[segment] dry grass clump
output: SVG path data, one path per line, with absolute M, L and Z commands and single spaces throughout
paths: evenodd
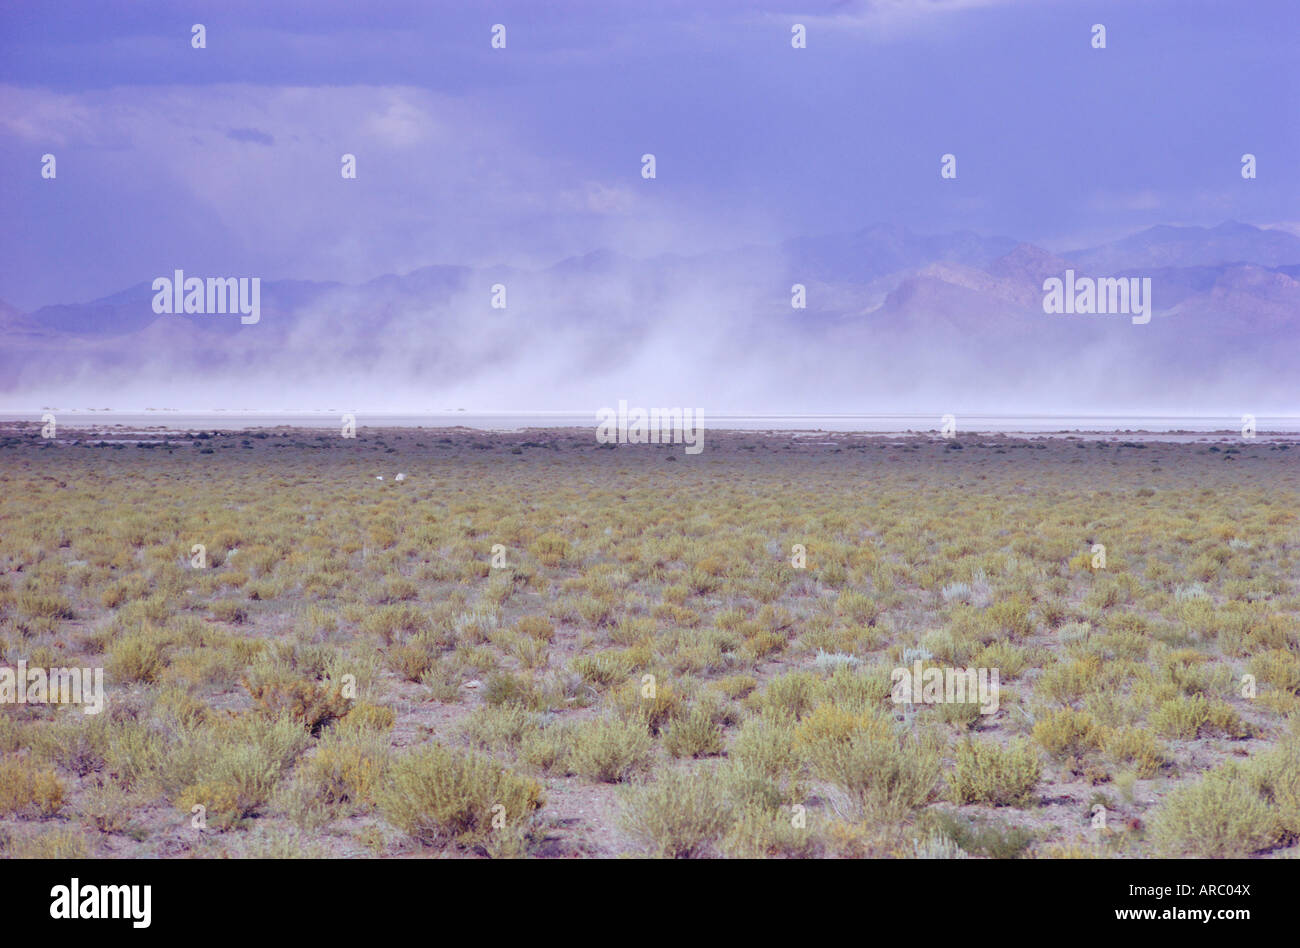
M 351 702 L 342 694 L 342 687 L 327 678 L 315 679 L 304 677 L 291 668 L 267 664 L 254 667 L 242 682 L 257 708 L 265 714 L 273 717 L 286 714 L 306 727 L 313 733 L 318 733 L 321 728 L 346 714 Z

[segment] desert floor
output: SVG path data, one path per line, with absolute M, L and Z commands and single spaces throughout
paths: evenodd
M 699 456 L 672 445 L 599 446 L 590 430 L 366 429 L 353 438 L 305 428 L 192 434 L 60 428 L 58 440 L 42 440 L 38 424 L 0 426 L 0 666 L 104 668 L 105 711 L 38 704 L 0 704 L 0 853 L 9 856 L 610 856 L 1088 857 L 1295 855 L 1300 834 L 1300 445 L 1262 436 L 890 436 L 709 431 Z M 994 714 L 971 702 L 897 703 L 890 673 L 919 668 L 997 670 L 1000 686 Z

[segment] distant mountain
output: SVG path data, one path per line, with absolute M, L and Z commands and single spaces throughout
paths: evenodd
M 1151 278 L 1153 323 L 1175 325 L 1185 332 L 1194 328 L 1198 334 L 1229 335 L 1258 334 L 1258 343 L 1265 346 L 1281 344 L 1289 351 L 1300 336 L 1278 338 L 1277 333 L 1300 334 L 1300 281 L 1283 269 L 1247 264 L 1177 267 L 1086 267 L 1079 262 L 1069 263 L 1038 248 L 1024 245 L 981 270 L 934 265 L 906 278 L 886 301 L 885 308 L 896 316 L 924 312 L 932 319 L 945 315 L 949 322 L 980 328 L 989 334 L 1006 327 L 1026 331 L 1052 325 L 1042 310 L 1043 282 L 1073 266 L 1078 277 Z
M 884 224 L 878 224 L 850 234 L 800 239 L 785 242 L 781 248 L 791 270 L 809 279 L 827 282 L 865 282 L 884 275 L 915 269 L 934 263 L 949 263 L 978 268 L 1009 252 L 1016 246 L 1016 241 L 1003 237 L 984 238 L 970 232 L 933 236 L 918 236 L 905 228 Z
M 152 304 L 155 294 L 151 281 L 137 284 L 116 294 L 84 304 L 59 304 L 42 307 L 31 314 L 30 320 L 42 329 L 82 336 L 117 335 L 133 333 L 147 328 L 160 319 L 171 319 L 153 313 Z M 319 301 L 325 295 L 343 287 L 339 283 L 286 280 L 263 283 L 261 289 L 261 313 L 290 316 Z M 222 324 L 208 322 L 208 328 L 218 328 Z
M 1041 294 L 1042 282 L 1051 277 L 1059 277 L 1070 265 L 1062 258 L 1030 244 L 1019 244 L 1008 253 L 992 261 L 986 268 L 990 274 L 1000 279 L 1020 283 L 1034 284 Z
M 1097 272 L 1128 268 L 1219 266 L 1235 263 L 1250 263 L 1270 267 L 1300 264 L 1300 237 L 1282 230 L 1267 230 L 1236 222 L 1226 222 L 1214 228 L 1157 226 L 1109 244 L 1064 254 L 1072 264 Z
M 15 321 L 23 318 L 22 312 L 5 301 L 0 300 L 0 329 L 6 328 Z

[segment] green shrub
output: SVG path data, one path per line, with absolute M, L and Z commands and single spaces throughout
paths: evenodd
M 557 566 L 567 561 L 572 555 L 572 548 L 568 541 L 563 537 L 553 533 L 547 533 L 537 538 L 529 549 L 545 566 Z
M 1109 731 L 1105 735 L 1103 746 L 1104 752 L 1113 763 L 1124 765 L 1130 765 L 1137 777 L 1147 779 L 1152 778 L 1167 761 L 1167 755 L 1156 739 L 1149 731 L 1131 727 L 1125 727 Z
M 1275 649 L 1256 656 L 1250 661 L 1250 669 L 1259 681 L 1293 694 L 1300 694 L 1300 658 L 1292 652 L 1281 649 Z
M 269 801 L 278 783 L 310 741 L 302 725 L 286 716 L 270 717 L 247 714 L 218 720 L 216 724 L 181 728 L 173 741 L 149 743 L 146 747 L 145 775 L 171 797 L 180 810 L 189 813 L 196 804 L 204 806 L 209 827 L 227 829 L 239 820 L 258 814 Z
M 488 677 L 482 692 L 484 702 L 490 706 L 517 705 L 528 705 L 535 699 L 535 693 L 531 682 L 520 676 L 507 672 L 498 672 Z
M 1222 701 L 1208 699 L 1199 694 L 1185 695 L 1163 702 L 1152 715 L 1150 723 L 1157 733 L 1169 738 L 1190 740 L 1207 733 L 1212 733 L 1235 739 L 1250 736 L 1251 730 L 1231 707 Z
M 554 628 L 551 622 L 541 616 L 523 616 L 516 624 L 516 629 L 523 634 L 540 642 L 548 643 L 554 638 Z
M 30 811 L 41 816 L 51 816 L 62 808 L 64 797 L 64 787 L 52 770 L 34 766 L 29 759 L 14 755 L 6 755 L 0 759 L 0 816 L 19 814 Z
M 769 858 L 816 858 L 822 851 L 821 840 L 806 826 L 807 812 L 802 814 L 805 825 L 797 825 L 791 808 L 770 809 L 756 804 L 751 804 L 741 810 L 721 844 L 722 854 L 730 858 L 754 859 Z
M 466 718 L 461 728 L 471 744 L 488 751 L 511 750 L 517 747 L 526 736 L 538 728 L 537 716 L 516 703 L 499 706 L 487 705 L 476 710 Z
M 951 792 L 956 803 L 987 803 L 997 806 L 1025 806 L 1032 802 L 1034 791 L 1041 776 L 1042 766 L 1037 752 L 1025 741 L 1019 740 L 1006 748 L 968 739 L 957 751 L 956 767 L 951 779 Z
M 1053 757 L 1059 759 L 1080 756 L 1099 747 L 1104 734 L 1090 715 L 1068 708 L 1052 709 L 1037 720 L 1032 733 L 1033 739 Z
M 1161 851 L 1168 856 L 1189 856 L 1199 858 L 1242 858 L 1275 842 L 1277 837 L 1275 822 L 1268 806 L 1237 767 L 1231 765 L 1210 772 L 1198 781 L 1177 787 L 1168 794 L 1152 822 L 1153 837 Z
M 658 735 L 673 718 L 679 714 L 683 706 L 682 696 L 668 683 L 657 683 L 651 692 L 639 682 L 633 681 L 611 693 L 610 699 L 613 707 L 624 720 L 640 720 L 651 735 Z
M 819 679 L 809 672 L 790 672 L 771 680 L 764 691 L 750 696 L 750 701 L 758 708 L 772 710 L 799 718 L 812 709 L 815 702 L 819 686 Z
M 793 719 L 772 715 L 761 715 L 744 722 L 729 749 L 727 765 L 722 772 L 730 796 L 741 803 L 757 802 L 770 811 L 783 804 L 803 798 L 798 776 L 801 760 L 794 747 L 795 726 Z
M 434 744 L 402 756 L 388 769 L 376 796 L 384 819 L 425 846 L 439 847 L 449 845 L 486 851 L 493 833 L 504 830 L 518 838 L 529 834 L 536 811 L 545 803 L 540 785 L 507 770 L 493 760 L 472 753 L 458 752 Z M 505 824 L 499 831 L 493 829 L 493 816 L 504 817 Z
M 406 681 L 418 682 L 427 674 L 437 660 L 437 651 L 428 643 L 418 639 L 407 643 L 395 644 L 389 648 L 385 656 L 388 667 Z
M 571 661 L 570 667 L 589 684 L 604 687 L 627 677 L 632 670 L 622 655 L 610 652 L 600 652 L 595 654 L 578 656 Z
M 644 727 L 637 721 L 623 721 L 609 716 L 585 722 L 577 727 L 568 765 L 576 773 L 593 780 L 612 783 L 624 781 L 634 774 L 647 768 L 650 762 L 653 744 Z
M 1279 837 L 1288 842 L 1300 841 L 1300 736 L 1291 735 L 1270 750 L 1256 754 L 1246 766 L 1246 776 L 1274 816 Z
M 396 714 L 391 708 L 374 704 L 364 701 L 358 701 L 353 704 L 342 720 L 339 726 L 340 730 L 366 730 L 389 731 L 395 726 Z
M 387 735 L 381 731 L 369 729 L 333 729 L 323 734 L 314 756 L 307 762 L 307 770 L 320 799 L 329 804 L 348 802 L 355 804 L 369 804 L 374 802 L 374 796 L 383 779 L 391 755 Z
M 667 770 L 655 782 L 628 790 L 625 799 L 624 826 L 635 840 L 654 856 L 670 858 L 691 858 L 712 855 L 732 822 L 732 807 L 709 775 Z
M 404 635 L 413 636 L 429 630 L 430 624 L 427 616 L 414 606 L 403 604 L 395 604 L 381 607 L 366 615 L 362 623 L 362 629 L 365 633 L 375 636 L 385 645 L 389 645 Z
M 545 773 L 567 773 L 572 740 L 569 727 L 555 725 L 524 732 L 518 745 L 517 758 L 519 763 Z
M 723 749 L 723 731 L 717 724 L 709 708 L 697 705 L 669 726 L 664 737 L 664 748 L 675 758 L 690 757 L 695 758 L 719 755 Z
M 1029 615 L 1029 605 L 1022 599 L 1018 597 L 995 603 L 986 611 L 990 622 L 1007 637 L 1014 639 L 1025 637 L 1033 631 L 1033 624 Z
M 933 827 L 935 835 L 948 840 L 962 852 L 973 855 L 984 855 L 994 859 L 1010 859 L 1022 857 L 1036 837 L 1033 831 L 994 820 L 968 816 L 945 810 L 928 810 L 919 822 L 919 828 Z
M 128 682 L 154 683 L 158 680 L 165 666 L 162 649 L 156 637 L 149 632 L 138 632 L 117 639 L 110 648 L 108 670 L 113 679 Z
M 873 712 L 856 715 L 830 705 L 822 705 L 800 723 L 795 732 L 795 746 L 806 762 L 814 778 L 830 785 L 829 793 L 845 818 L 859 820 L 869 814 L 884 820 L 898 820 L 932 799 L 940 771 L 940 756 L 938 750 L 911 739 L 897 736 L 889 720 Z
M 36 592 L 22 592 L 18 598 L 18 606 L 21 613 L 29 618 L 63 619 L 71 619 L 75 617 L 75 613 L 67 599 L 57 594 L 47 594 Z
M 1038 679 L 1035 690 L 1037 696 L 1046 701 L 1065 703 L 1077 700 L 1096 687 L 1100 676 L 1101 661 L 1096 655 L 1089 655 L 1078 659 L 1053 665 L 1045 669 Z

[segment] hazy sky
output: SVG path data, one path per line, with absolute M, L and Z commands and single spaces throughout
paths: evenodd
M 542 265 L 603 246 L 642 257 L 849 230 L 883 220 L 928 233 L 967 228 L 1068 250 L 1157 223 L 1215 224 L 1227 219 L 1300 230 L 1299 5 L 1295 0 L 1019 0 L 896 0 L 872 3 L 670 2 L 383 3 L 329 0 L 301 4 L 132 2 L 8 3 L 0 11 L 0 298 L 25 309 L 100 297 L 187 264 L 214 273 L 355 281 L 435 263 Z M 1258 180 L 1241 179 L 1242 153 L 1258 155 Z M 657 158 L 657 179 L 642 180 L 640 157 L 650 151 Z M 357 155 L 357 181 L 339 176 L 343 153 Z M 957 155 L 957 180 L 938 175 L 943 153 Z M 790 48 L 793 23 L 807 25 L 807 49 Z M 194 22 L 207 27 L 207 49 L 190 48 Z M 1107 49 L 1091 48 L 1092 24 L 1107 26 Z M 40 178 L 44 153 L 57 156 L 57 179 Z M 506 25 L 506 49 L 490 48 L 494 23 Z

